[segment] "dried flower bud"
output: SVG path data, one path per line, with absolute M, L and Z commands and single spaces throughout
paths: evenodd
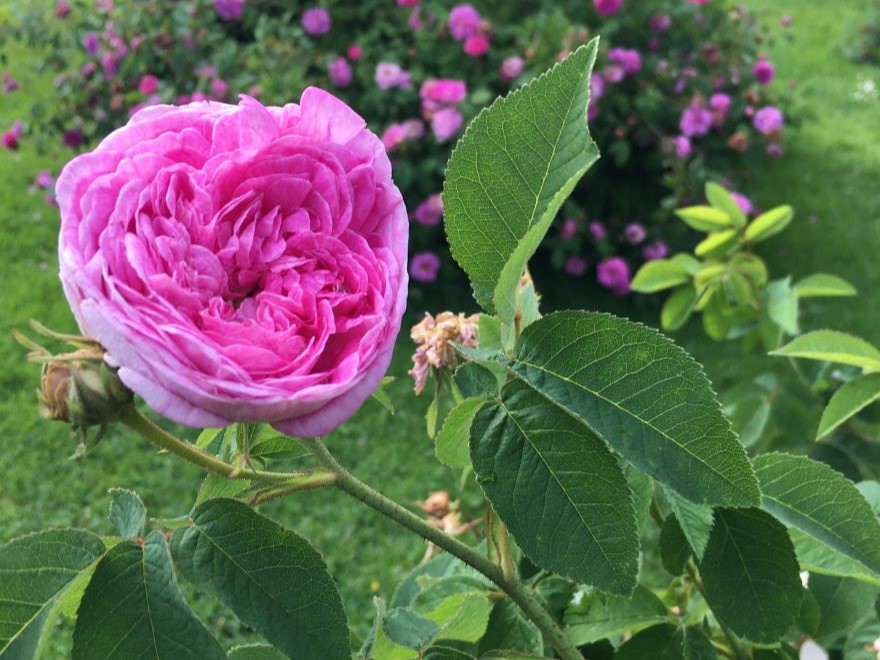
M 442 518 L 448 514 L 450 510 L 450 497 L 448 491 L 436 491 L 429 494 L 425 501 L 419 504 L 420 508 L 432 517 Z
M 434 317 L 428 313 L 411 331 L 411 337 L 418 347 L 413 356 L 414 367 L 409 373 L 414 378 L 416 395 L 422 392 L 425 386 L 430 368 L 441 369 L 454 368 L 458 362 L 453 343 L 471 347 L 477 346 L 479 322 L 479 315 L 466 316 L 460 313 L 443 312 Z

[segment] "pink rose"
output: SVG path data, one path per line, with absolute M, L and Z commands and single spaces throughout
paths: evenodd
M 594 7 L 597 13 L 603 16 L 611 16 L 619 12 L 622 4 L 622 0 L 593 0 Z
M 467 38 L 465 41 L 463 49 L 466 54 L 472 57 L 480 57 L 486 54 L 490 48 L 490 41 L 486 35 L 478 33 Z
M 431 128 L 438 142 L 445 142 L 455 135 L 459 130 L 463 123 L 463 118 L 460 112 L 454 108 L 444 108 L 435 113 L 431 119 Z
M 103 344 L 122 381 L 161 414 L 183 425 L 217 428 L 236 421 L 267 422 L 284 433 L 303 436 L 325 435 L 353 414 L 378 385 L 389 364 L 406 302 L 408 217 L 401 195 L 391 179 L 391 165 L 379 140 L 352 109 L 326 91 L 308 87 L 297 104 L 269 108 L 246 96 L 237 106 L 213 102 L 146 108 L 102 141 L 93 152 L 74 158 L 62 171 L 56 188 L 61 211 L 60 270 L 65 293 L 83 333 Z
M 140 80 L 138 88 L 139 93 L 144 96 L 149 96 L 156 92 L 158 88 L 158 81 L 157 77 L 151 74 L 145 74 Z

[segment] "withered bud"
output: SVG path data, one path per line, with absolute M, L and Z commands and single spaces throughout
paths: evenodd
M 429 494 L 425 501 L 419 504 L 420 508 L 429 515 L 438 518 L 442 518 L 450 511 L 450 497 L 448 492 L 444 491 L 436 491 Z

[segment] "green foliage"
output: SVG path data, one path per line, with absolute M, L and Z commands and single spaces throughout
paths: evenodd
M 857 378 L 846 383 L 838 389 L 832 397 L 823 413 L 816 439 L 820 439 L 833 431 L 869 405 L 880 398 L 880 373 L 872 373 Z
M 768 514 L 756 509 L 718 509 L 715 513 L 715 523 L 704 556 L 699 565 L 708 603 L 717 618 L 739 636 L 757 643 L 772 643 L 778 641 L 795 622 L 802 598 L 802 590 L 794 548 L 785 528 Z
M 585 312 L 568 312 L 549 315 L 525 329 L 508 363 L 511 371 L 563 409 L 583 420 L 592 430 L 631 463 L 694 502 L 717 505 L 748 506 L 759 503 L 758 488 L 744 452 L 732 432 L 702 370 L 685 352 L 655 330 L 608 315 Z
M 91 660 L 98 657 L 124 659 L 146 656 L 160 658 L 190 658 L 194 660 L 213 660 L 227 657 L 222 648 L 195 617 L 182 598 L 175 579 L 168 545 L 161 532 L 152 532 L 141 545 L 131 541 L 124 541 L 112 548 L 100 561 L 82 599 L 74 633 L 73 660 Z
M 100 538 L 89 532 L 81 530 L 53 530 L 34 534 L 13 540 L 0 547 L 0 567 L 2 567 L 3 579 L 0 583 L 0 655 L 11 657 L 32 657 L 35 653 L 55 602 L 64 591 L 104 553 L 105 547 Z
M 767 511 L 786 524 L 794 527 L 834 550 L 862 564 L 880 579 L 880 523 L 862 495 L 850 481 L 826 465 L 807 458 L 775 453 L 759 456 L 753 462 L 763 495 L 763 506 Z
M 471 426 L 474 418 L 485 403 L 484 399 L 474 398 L 468 398 L 459 403 L 447 416 L 436 439 L 436 453 L 438 460 L 452 468 L 463 468 L 469 465 L 469 443 Z
M 590 139 L 586 121 L 590 76 L 599 42 L 592 41 L 529 85 L 496 102 L 473 121 L 453 153 L 447 170 L 443 196 L 446 230 L 453 256 L 469 276 L 477 301 L 488 311 L 497 311 L 503 322 L 511 323 L 515 314 L 517 291 L 523 269 L 543 238 L 557 212 L 579 179 L 598 158 L 598 151 Z
M 564 615 L 569 637 L 579 646 L 618 636 L 628 632 L 635 632 L 656 624 L 669 621 L 668 609 L 660 599 L 648 589 L 639 585 L 630 597 L 610 596 L 594 591 L 584 595 L 581 601 L 570 606 Z
M 544 643 L 540 630 L 531 622 L 525 618 L 517 606 L 510 599 L 504 599 L 497 603 L 492 609 L 485 634 L 478 643 L 478 653 L 482 656 L 491 651 L 518 651 L 525 654 L 542 655 L 544 647 Z
M 622 645 L 614 660 L 715 660 L 718 656 L 711 642 L 699 627 L 679 628 L 671 624 L 662 624 L 647 629 L 639 633 Z
M 477 479 L 499 516 L 510 529 L 521 548 L 537 565 L 565 576 L 615 593 L 629 594 L 635 586 L 638 569 L 638 535 L 630 491 L 619 465 L 603 443 L 587 426 L 524 383 L 512 382 L 503 389 L 501 401 L 485 404 L 471 426 L 471 458 Z
M 856 366 L 871 371 L 880 371 L 880 351 L 865 340 L 842 332 L 831 330 L 818 330 L 798 337 L 779 349 L 771 352 L 771 355 L 826 361 Z
M 146 522 L 146 509 L 140 497 L 132 491 L 113 487 L 110 491 L 111 501 L 108 516 L 116 529 L 120 537 L 127 538 L 139 537 L 144 535 Z
M 258 631 L 275 646 L 290 655 L 326 660 L 348 657 L 348 632 L 345 614 L 334 584 L 321 557 L 304 539 L 257 513 L 240 501 L 228 499 L 209 499 L 193 510 L 191 524 L 175 531 L 172 542 L 175 561 L 182 575 L 196 586 L 221 600 L 244 622 Z

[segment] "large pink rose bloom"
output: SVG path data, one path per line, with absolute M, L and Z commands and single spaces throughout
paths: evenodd
M 284 433 L 306 437 L 326 434 L 352 415 L 377 387 L 388 366 L 406 303 L 408 216 L 382 143 L 351 108 L 322 89 L 308 88 L 298 104 L 270 108 L 245 97 L 238 106 L 209 102 L 145 108 L 88 154 L 77 157 L 66 166 L 58 179 L 57 194 L 61 211 L 60 268 L 65 292 L 83 333 L 101 342 L 123 381 L 157 411 L 178 423 L 198 427 L 219 427 L 237 421 L 268 422 Z

